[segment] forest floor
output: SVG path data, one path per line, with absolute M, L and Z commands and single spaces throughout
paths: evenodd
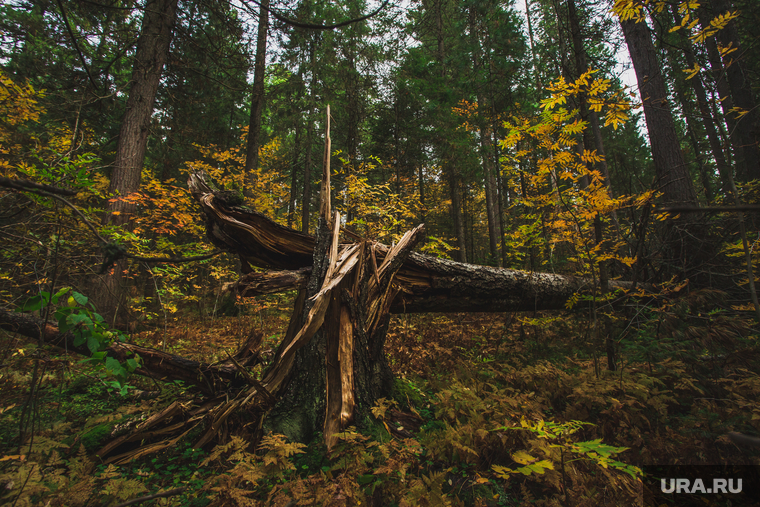
M 128 397 L 113 392 L 95 368 L 75 357 L 36 347 L 9 333 L 0 334 L 0 502 L 9 505 L 125 506 L 132 499 L 164 493 L 169 495 L 142 501 L 141 505 L 504 505 L 590 506 L 639 504 L 643 488 L 639 469 L 650 465 L 759 465 L 759 451 L 735 446 L 725 435 L 730 431 L 760 434 L 760 365 L 755 328 L 739 313 L 715 305 L 715 293 L 696 293 L 684 300 L 625 309 L 601 318 L 597 328 L 614 337 L 618 353 L 618 371 L 608 371 L 603 342 L 594 335 L 587 313 L 419 315 L 394 316 L 385 348 L 397 380 L 394 397 L 375 406 L 376 425 L 345 431 L 329 456 L 319 438 L 307 446 L 270 434 L 253 450 L 242 432 L 232 428 L 225 444 L 194 450 L 189 434 L 168 448 L 122 465 L 100 464 L 90 458 L 96 451 L 135 424 L 177 400 L 189 407 L 198 402 L 190 386 L 161 384 L 133 375 Z M 253 328 L 264 332 L 263 358 L 270 359 L 288 322 L 289 300 L 280 298 L 248 315 L 210 319 L 191 317 L 131 335 L 130 341 L 211 363 L 238 349 Z

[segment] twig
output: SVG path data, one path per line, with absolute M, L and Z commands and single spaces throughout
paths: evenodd
M 30 470 L 29 475 L 28 473 L 27 477 L 11 507 L 15 507 L 15 506 L 24 490 L 37 464 L 35 463 Z
M 83 54 L 77 42 L 70 24 L 64 8 L 61 2 L 61 0 L 57 0 L 57 3 L 61 12 L 63 20 L 71 39 L 72 43 L 78 54 L 81 62 L 85 70 L 89 80 L 93 86 L 95 90 L 98 90 L 98 87 L 93 78 L 90 71 Z
M 249 383 L 255 387 L 267 400 L 269 402 L 273 404 L 277 401 L 275 397 L 257 380 L 252 376 L 226 349 L 225 352 L 229 358 L 235 366 L 243 375 Z
M 183 487 L 140 497 L 129 500 L 116 505 L 115 507 L 125 507 L 139 503 L 151 500 L 158 498 L 174 496 L 178 495 L 184 492 L 187 488 L 187 486 Z
M 727 434 L 729 438 L 734 444 L 747 446 L 760 447 L 760 438 L 746 435 L 736 432 L 731 432 Z
M 145 257 L 127 253 L 124 256 L 138 261 L 157 263 L 176 263 L 189 262 L 210 259 L 224 252 L 221 250 L 214 250 L 216 251 L 206 254 L 187 257 Z

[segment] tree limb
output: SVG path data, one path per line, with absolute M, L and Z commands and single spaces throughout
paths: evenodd
M 90 82 L 93 86 L 95 90 L 98 90 L 98 87 L 93 78 L 90 71 L 83 54 L 77 42 L 67 16 L 64 8 L 60 0 L 56 0 L 58 6 L 60 10 L 63 20 L 68 32 L 71 39 L 72 43 L 78 54 L 81 62 Z
M 122 361 L 137 354 L 142 359 L 142 366 L 136 370 L 138 374 L 158 379 L 182 380 L 188 385 L 195 385 L 203 392 L 214 393 L 229 384 L 237 386 L 246 384 L 238 376 L 237 368 L 226 364 L 213 365 L 188 359 L 150 348 L 124 342 L 115 342 L 107 350 L 108 355 Z M 19 313 L 0 309 L 0 329 L 16 333 L 34 340 L 39 340 L 57 347 L 89 357 L 92 353 L 86 345 L 74 346 L 75 335 L 72 331 L 61 334 L 55 326 L 29 314 Z
M 73 190 L 63 188 L 51 185 L 37 183 L 24 179 L 13 179 L 5 177 L 0 177 L 0 186 L 17 190 L 26 191 L 32 191 L 41 190 L 55 194 L 67 196 L 74 196 L 78 193 Z
M 300 28 L 318 30 L 331 30 L 366 20 L 376 15 L 388 5 L 391 0 L 386 0 L 374 11 L 366 15 L 356 18 L 329 25 L 305 23 L 294 20 L 286 17 L 275 10 L 267 7 L 263 7 L 258 0 L 247 0 L 269 12 L 274 18 L 288 25 Z M 246 4 L 245 0 L 242 4 Z
M 76 206 L 66 199 L 57 194 L 67 195 L 72 196 L 77 195 L 75 191 L 62 188 L 33 182 L 21 179 L 16 180 L 3 177 L 0 177 L 0 186 L 21 191 L 27 191 L 58 200 L 71 209 L 90 230 L 97 239 L 106 246 L 114 244 L 102 236 L 101 236 L 93 224 Z M 151 263 L 177 263 L 190 262 L 209 259 L 222 253 L 222 250 L 217 250 L 211 253 L 188 257 L 146 257 L 128 253 L 124 250 L 111 258 L 111 265 L 117 260 L 122 257 L 130 258 L 139 261 Z

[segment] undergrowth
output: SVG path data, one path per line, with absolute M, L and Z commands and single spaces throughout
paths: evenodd
M 210 506 L 247 505 L 416 505 L 571 506 L 624 505 L 639 502 L 641 466 L 661 464 L 760 464 L 758 452 L 738 448 L 724 436 L 730 431 L 760 434 L 760 408 L 755 404 L 760 390 L 756 334 L 748 321 L 720 300 L 720 293 L 700 292 L 673 301 L 640 303 L 602 317 L 602 329 L 616 340 L 618 370 L 605 370 L 583 313 L 523 315 L 395 316 L 385 348 L 396 377 L 394 397 L 380 400 L 372 412 L 379 423 L 370 428 L 352 427 L 340 434 L 337 447 L 328 455 L 319 437 L 304 445 L 270 433 L 255 445 L 234 431 L 226 442 L 195 450 L 187 437 L 166 450 L 122 465 L 100 463 L 93 452 L 171 402 L 189 397 L 183 388 L 132 377 L 135 389 L 121 397 L 78 359 L 21 342 L 17 337 L 5 334 L 0 345 L 0 502 L 18 506 L 114 506 L 133 498 L 165 492 L 142 505 Z M 264 352 L 276 344 L 283 319 L 279 312 L 204 322 L 188 320 L 180 327 L 143 333 L 141 342 L 207 361 L 210 348 L 234 350 L 253 326 L 265 331 Z M 39 369 L 35 386 L 31 386 L 34 367 Z

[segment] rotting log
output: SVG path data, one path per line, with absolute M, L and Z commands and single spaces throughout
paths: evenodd
M 151 348 L 124 342 L 114 342 L 107 350 L 108 356 L 123 362 L 136 354 L 140 356 L 142 364 L 135 373 L 159 380 L 181 380 L 188 385 L 194 385 L 203 392 L 213 394 L 235 387 L 240 387 L 250 384 L 239 372 L 239 368 L 231 361 L 212 365 L 170 354 Z M 89 357 L 92 353 L 86 345 L 74 346 L 75 336 L 73 332 L 61 333 L 56 326 L 32 315 L 0 309 L 0 329 L 16 333 L 32 340 L 39 340 L 62 349 Z M 240 365 L 248 365 L 256 356 L 253 349 L 258 346 L 250 341 L 233 357 Z M 261 341 L 262 335 L 254 335 L 252 341 Z

